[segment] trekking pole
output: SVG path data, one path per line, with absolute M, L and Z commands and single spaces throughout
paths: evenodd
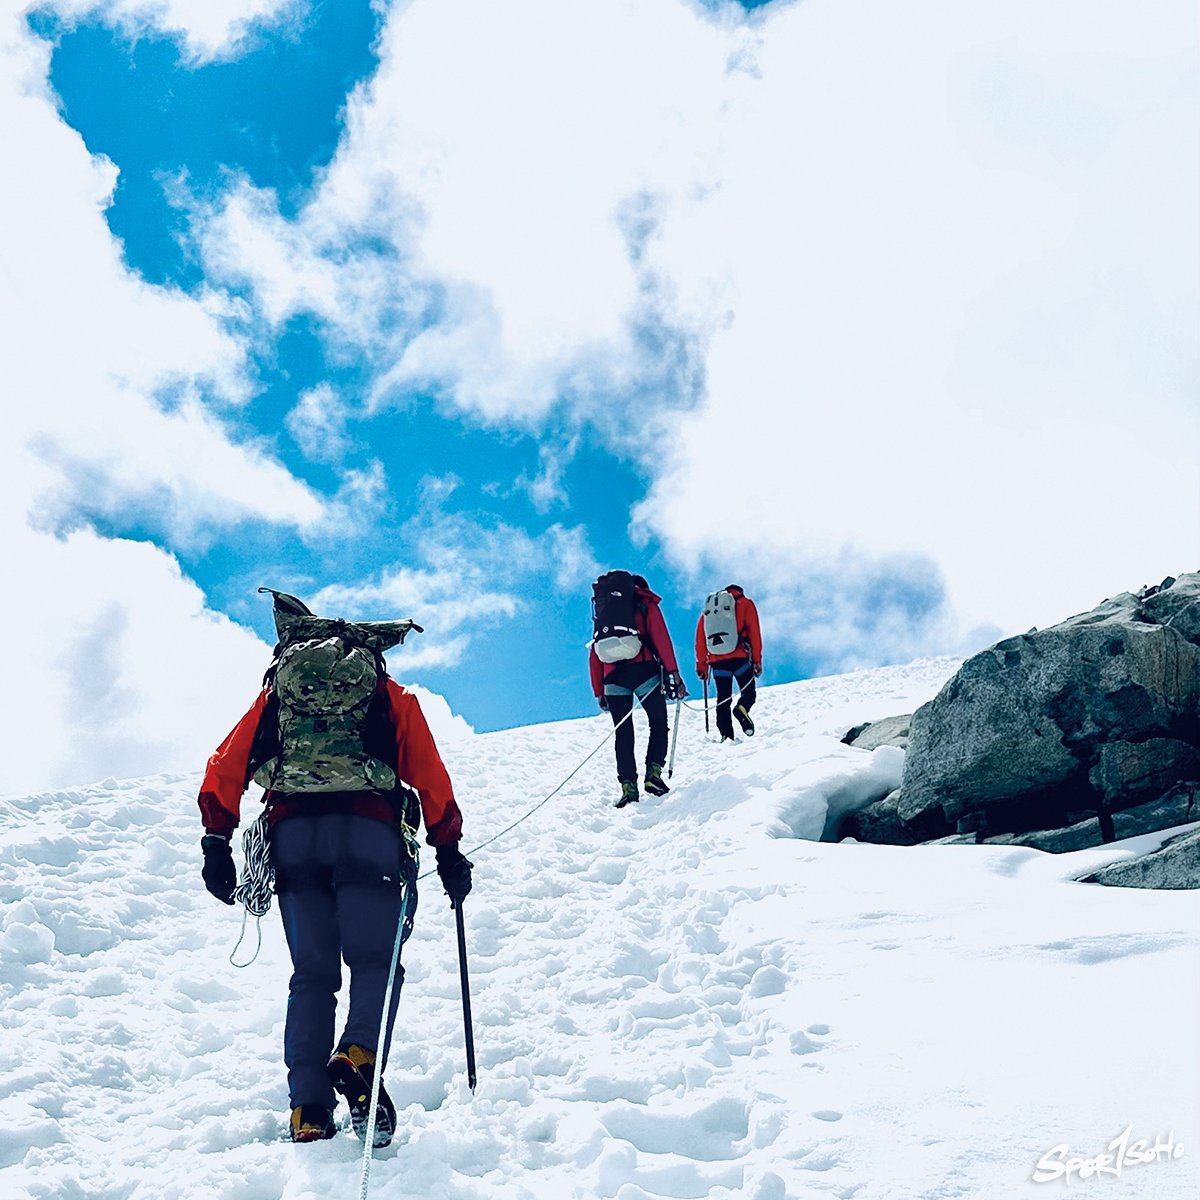
M 377 1045 L 375 1062 L 373 1067 L 367 1126 L 365 1131 L 363 1153 L 360 1170 L 359 1200 L 368 1200 L 371 1166 L 385 1052 L 388 1040 L 388 1030 L 394 984 L 404 937 L 404 927 L 408 912 L 409 888 L 405 885 L 384 996 Z
M 705 731 L 707 735 L 710 731 L 709 716 L 709 694 L 708 677 L 706 675 L 703 681 L 705 721 Z
M 679 728 L 679 721 L 682 702 L 682 698 L 675 700 L 675 712 L 668 771 L 668 779 L 673 775 L 673 769 L 676 753 Z
M 476 1068 L 470 996 L 463 910 L 461 901 L 457 901 L 453 904 L 456 920 L 465 1039 L 469 1087 L 474 1094 L 476 1084 Z

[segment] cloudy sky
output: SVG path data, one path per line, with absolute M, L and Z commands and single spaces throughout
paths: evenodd
M 479 730 L 592 711 L 584 664 L 590 581 L 602 566 L 640 568 L 666 598 L 668 622 L 685 655 L 704 593 L 737 581 L 762 605 L 768 681 L 970 649 L 1199 564 L 1200 90 L 1193 0 L 783 0 L 747 5 L 686 0 L 0 0 L 0 292 L 2 602 L 13 711 L 0 791 L 198 766 L 254 695 L 272 631 L 259 583 L 293 590 L 330 615 L 417 618 L 429 632 L 392 656 L 393 673 L 438 691 Z

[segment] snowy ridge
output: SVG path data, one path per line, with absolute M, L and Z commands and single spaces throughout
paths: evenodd
M 406 958 L 407 978 L 388 1082 L 400 1112 L 400 1136 L 374 1163 L 371 1196 L 451 1200 L 498 1198 L 895 1198 L 1056 1196 L 1064 1185 L 1030 1182 L 1037 1160 L 1058 1143 L 1094 1155 L 1132 1123 L 1134 1137 L 1174 1134 L 1183 1158 L 1127 1167 L 1121 1181 L 1092 1181 L 1094 1193 L 1177 1200 L 1197 1194 L 1200 1120 L 1196 1057 L 1198 896 L 1074 885 L 1070 877 L 1127 852 L 1119 847 L 1054 857 L 1024 847 L 903 847 L 815 844 L 829 809 L 888 791 L 901 766 L 899 751 L 860 752 L 837 741 L 849 725 L 907 710 L 932 696 L 957 664 L 941 660 L 763 689 L 756 738 L 725 747 L 704 740 L 702 713 L 686 711 L 672 794 L 617 813 L 608 747 L 537 816 L 476 858 L 476 891 L 467 903 L 480 1081 L 474 1099 L 465 1086 L 452 916 L 435 880 L 426 884 Z M 275 912 L 265 919 L 262 956 L 245 972 L 228 965 L 240 915 L 213 902 L 200 885 L 196 776 L 163 776 L 0 802 L 0 953 L 0 1196 L 63 1200 L 334 1200 L 356 1196 L 359 1143 L 346 1131 L 332 1142 L 296 1147 L 283 1140 L 287 1099 L 280 1051 L 289 962 Z M 445 752 L 466 818 L 466 848 L 481 842 L 545 795 L 605 734 L 610 722 L 602 717 L 457 739 Z

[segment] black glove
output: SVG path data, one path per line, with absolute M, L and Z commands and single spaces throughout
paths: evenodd
M 436 847 L 437 870 L 445 890 L 451 901 L 452 906 L 457 906 L 472 891 L 472 863 L 459 851 L 457 844 Z
M 601 711 L 609 711 L 609 702 L 607 696 L 601 694 L 596 700 Z
M 229 840 L 223 836 L 208 834 L 203 837 L 201 842 L 204 858 L 202 877 L 207 889 L 214 897 L 229 905 L 234 905 L 234 892 L 237 882 L 237 878 Z
M 677 671 L 667 673 L 664 689 L 664 694 L 668 700 L 683 700 L 687 695 L 687 687 Z
M 761 662 L 753 663 L 753 673 L 755 678 L 760 677 L 762 673 L 762 666 Z

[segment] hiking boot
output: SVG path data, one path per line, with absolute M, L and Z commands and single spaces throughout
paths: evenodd
M 624 807 L 630 803 L 639 802 L 638 784 L 636 780 L 621 780 L 621 795 L 616 801 L 614 806 L 619 809 Z
M 327 1075 L 335 1090 L 346 1100 L 350 1110 L 352 1127 L 360 1140 L 365 1142 L 376 1057 L 375 1053 L 355 1044 L 337 1049 L 327 1065 Z M 396 1110 L 381 1080 L 379 1086 L 379 1094 L 373 1142 L 374 1148 L 381 1148 L 390 1144 L 396 1128 Z
M 292 1109 L 290 1120 L 290 1136 L 292 1142 L 301 1143 L 328 1139 L 335 1136 L 337 1129 L 330 1110 L 320 1105 L 302 1105 Z
M 755 726 L 746 709 L 740 704 L 733 709 L 733 714 L 737 720 L 746 736 L 751 738 L 755 733 Z
M 665 795 L 670 789 L 662 774 L 662 764 L 650 763 L 646 767 L 644 786 L 645 791 L 649 794 L 657 796 Z

